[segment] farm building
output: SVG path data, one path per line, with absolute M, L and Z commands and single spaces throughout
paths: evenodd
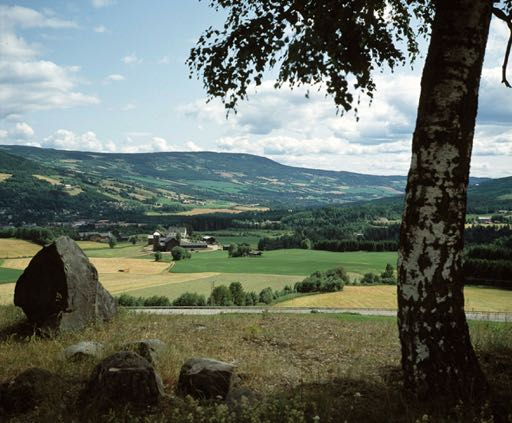
M 164 234 L 163 231 L 156 231 L 151 235 L 148 236 L 148 245 L 153 245 L 154 251 L 169 251 L 176 246 L 182 246 L 185 248 L 189 248 L 184 244 L 188 244 L 188 233 L 186 227 L 174 227 L 170 226 Z M 198 246 L 192 248 L 204 248 L 198 245 Z
M 489 216 L 479 216 L 477 219 L 478 223 L 483 224 L 488 224 L 492 223 L 492 218 Z
M 216 241 L 215 237 L 211 236 L 203 236 L 202 239 L 202 241 L 210 245 L 212 245 L 216 243 Z

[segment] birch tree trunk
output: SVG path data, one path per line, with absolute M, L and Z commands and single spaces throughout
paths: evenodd
M 487 385 L 471 344 L 464 309 L 462 258 L 467 189 L 481 73 L 491 15 L 491 0 L 439 0 L 437 4 L 430 45 L 422 77 L 420 99 L 416 127 L 413 137 L 412 158 L 406 191 L 406 203 L 401 231 L 399 253 L 398 322 L 406 387 L 423 396 L 446 394 L 458 397 L 467 397 L 486 389 Z

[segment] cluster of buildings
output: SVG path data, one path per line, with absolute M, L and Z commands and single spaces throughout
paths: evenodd
M 187 227 L 179 227 L 171 226 L 165 231 L 156 230 L 152 235 L 148 235 L 147 240 L 148 245 L 152 245 L 154 251 L 168 251 L 177 246 L 193 250 L 200 249 L 204 249 L 217 244 L 216 239 L 212 236 L 204 236 L 199 240 L 191 240 L 190 235 L 187 231 Z

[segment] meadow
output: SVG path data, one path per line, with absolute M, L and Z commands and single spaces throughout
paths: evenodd
M 93 407 L 88 412 L 76 407 L 76 399 L 98 361 L 94 360 L 75 362 L 62 360 L 61 353 L 64 348 L 85 340 L 103 342 L 106 356 L 118 351 L 122 344 L 136 339 L 157 338 L 168 344 L 155 366 L 162 379 L 168 396 L 140 420 L 146 422 L 267 422 L 426 423 L 507 422 L 507 416 L 512 413 L 512 367 L 509 355 L 512 351 L 512 324 L 469 321 L 472 340 L 492 388 L 490 397 L 467 403 L 446 403 L 440 399 L 420 403 L 403 391 L 400 376 L 400 349 L 395 319 L 346 315 L 271 315 L 166 316 L 137 314 L 123 310 L 108 324 L 91 325 L 81 331 L 66 333 L 54 338 L 23 337 L 17 333 L 23 328 L 21 312 L 11 306 L 0 306 L 0 383 L 9 380 L 28 367 L 39 367 L 64 377 L 67 383 L 48 400 L 44 400 L 35 411 L 13 417 L 10 423 L 53 421 L 123 422 L 139 420 L 128 410 L 123 408 L 100 418 Z M 243 403 L 238 407 L 230 408 L 221 402 L 199 402 L 174 395 L 181 366 L 189 357 L 208 357 L 236 364 L 240 379 L 238 386 L 255 394 L 258 400 Z
M 387 263 L 396 263 L 396 254 L 388 252 L 381 253 L 369 252 L 346 252 L 340 253 L 310 250 L 285 250 L 265 251 L 262 257 L 229 258 L 227 251 L 207 251 L 195 252 L 189 260 L 171 262 L 169 253 L 165 253 L 162 261 L 156 262 L 150 249 L 141 244 L 121 243 L 110 249 L 107 244 L 83 241 L 78 243 L 97 268 L 101 283 L 114 295 L 125 293 L 138 297 L 165 296 L 172 300 L 186 292 L 195 292 L 208 298 L 214 285 L 228 285 L 232 282 L 240 282 L 246 291 L 258 292 L 267 287 L 280 291 L 287 285 L 291 286 L 316 270 L 324 270 L 341 265 L 347 270 L 351 279 L 358 279 L 366 272 L 382 273 Z M 388 308 L 396 309 L 396 287 L 387 285 L 372 286 L 347 286 L 341 292 L 300 296 L 277 303 L 276 307 Z M 11 304 L 16 280 L 30 261 L 30 257 L 42 247 L 25 241 L 0 238 L 0 253 L 18 258 L 0 258 L 0 304 Z M 466 309 L 482 311 L 512 311 L 512 291 L 475 287 L 465 287 Z
M 344 252 L 340 253 L 324 251 L 293 249 L 283 250 L 265 251 L 261 257 L 249 257 L 229 258 L 227 251 L 219 251 L 194 254 L 191 260 L 178 261 L 172 269 L 172 273 L 195 273 L 203 271 L 226 273 L 247 273 L 293 275 L 308 275 L 318 270 L 323 271 L 338 266 L 343 266 L 347 271 L 362 275 L 367 272 L 382 273 L 387 263 L 396 264 L 397 256 L 396 252 Z

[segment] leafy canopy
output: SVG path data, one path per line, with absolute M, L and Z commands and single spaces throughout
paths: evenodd
M 371 99 L 376 88 L 373 74 L 376 69 L 391 68 L 413 62 L 419 52 L 417 36 L 428 36 L 436 1 L 418 0 L 210 0 L 210 6 L 218 10 L 223 9 L 228 13 L 223 29 L 208 28 L 191 51 L 187 61 L 192 77 L 195 72 L 203 81 L 209 98 L 221 97 L 227 110 L 235 109 L 239 99 L 246 100 L 249 87 L 262 84 L 264 72 L 277 66 L 276 89 L 286 84 L 292 87 L 302 85 L 324 87 L 328 95 L 332 96 L 338 109 L 342 113 L 351 109 L 357 93 L 358 103 L 361 93 L 368 95 Z M 495 8 L 501 7 L 504 13 L 511 13 L 512 0 L 495 1 Z

